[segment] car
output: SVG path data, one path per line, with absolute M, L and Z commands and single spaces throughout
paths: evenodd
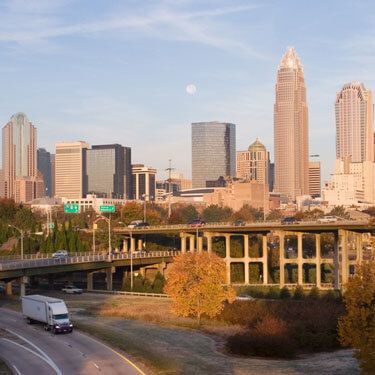
M 334 216 L 326 216 L 319 218 L 317 221 L 320 223 L 324 223 L 337 222 L 338 220 L 338 218 Z
M 69 256 L 69 255 L 67 250 L 60 250 L 56 251 L 56 252 L 52 254 L 52 258 L 58 259 L 63 258 L 65 258 Z
M 62 291 L 68 294 L 82 294 L 83 290 L 74 286 L 75 285 L 69 285 L 62 288 Z
M 237 220 L 233 222 L 233 225 L 236 226 L 245 226 L 246 224 L 246 222 L 242 220 Z
M 131 229 L 138 228 L 148 228 L 149 226 L 149 224 L 148 223 L 141 220 L 134 220 L 136 221 L 132 221 L 128 226 L 128 228 L 133 228 Z
M 292 224 L 297 224 L 301 221 L 295 217 L 291 216 L 286 216 L 288 217 L 284 217 L 281 221 L 281 224 L 285 225 Z
M 189 222 L 188 225 L 191 227 L 201 227 L 205 225 L 206 224 L 205 221 L 202 220 L 198 218 L 199 219 L 195 219 Z
M 246 294 L 241 294 L 238 296 L 236 296 L 236 300 L 241 301 L 252 301 L 256 299 L 250 295 Z

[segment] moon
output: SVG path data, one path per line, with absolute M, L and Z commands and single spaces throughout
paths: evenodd
M 195 85 L 194 84 L 190 84 L 186 86 L 186 93 L 190 95 L 194 95 L 196 93 L 197 89 Z

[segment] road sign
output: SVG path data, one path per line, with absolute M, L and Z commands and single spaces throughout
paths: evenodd
M 79 204 L 64 204 L 64 212 L 69 213 L 78 213 L 80 211 L 80 207 Z
M 115 206 L 113 205 L 101 205 L 100 208 L 100 212 L 105 213 L 114 213 L 115 211 Z
M 53 223 L 49 223 L 48 226 L 49 229 L 54 229 L 55 228 L 55 224 Z

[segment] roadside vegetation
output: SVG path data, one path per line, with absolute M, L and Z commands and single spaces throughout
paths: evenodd
M 0 358 L 0 375 L 11 375 L 14 373 L 11 370 L 4 361 Z

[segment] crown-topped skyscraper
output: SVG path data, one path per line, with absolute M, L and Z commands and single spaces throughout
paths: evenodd
M 294 200 L 299 195 L 308 194 L 308 167 L 309 163 L 308 152 L 308 111 L 303 67 L 297 54 L 294 48 L 289 47 L 283 56 L 280 62 L 277 73 L 277 78 L 275 90 L 276 94 L 274 109 L 274 132 L 275 162 L 275 184 L 274 191 L 287 196 L 290 200 Z

